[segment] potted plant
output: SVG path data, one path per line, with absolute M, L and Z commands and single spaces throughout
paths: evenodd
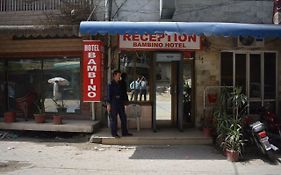
M 12 111 L 6 111 L 8 112 L 4 112 L 4 122 L 7 123 L 11 123 L 16 121 L 16 112 Z
M 62 124 L 62 116 L 60 115 L 53 115 L 53 124 L 59 125 Z
M 227 130 L 230 126 L 231 125 L 230 122 L 231 114 L 232 110 L 229 111 L 228 108 L 229 110 L 228 100 L 230 96 L 231 95 L 230 90 L 232 90 L 232 86 L 231 88 L 223 87 L 220 92 L 217 105 L 213 113 L 216 133 L 215 136 L 214 141 L 217 148 L 220 149 L 222 148 L 221 145 L 224 140 L 226 136 Z
M 228 160 L 233 161 L 238 161 L 239 157 L 241 155 L 244 143 L 244 139 L 242 130 L 241 121 L 241 116 L 245 114 L 245 110 L 247 107 L 247 102 L 248 104 L 247 97 L 243 94 L 242 93 L 242 88 L 240 87 L 234 87 L 233 90 L 230 94 L 228 99 L 227 100 L 228 105 L 232 106 L 232 112 L 229 116 L 232 118 L 228 119 L 227 119 L 229 126 L 230 127 L 225 128 L 225 137 L 223 143 L 222 141 L 223 151 L 224 149 Z
M 60 114 L 66 113 L 67 109 L 64 104 L 63 99 L 61 100 L 61 104 L 58 103 L 57 100 L 53 99 L 54 103 L 55 103 L 57 108 L 58 114 L 53 115 L 53 123 L 56 124 L 62 124 L 62 115 Z
M 212 136 L 213 126 L 213 120 L 212 116 L 210 116 L 206 117 L 208 116 L 204 117 L 202 120 L 203 124 L 202 131 L 203 129 L 203 135 L 207 137 L 211 137 Z
M 241 155 L 244 143 L 244 140 L 242 132 L 242 128 L 240 124 L 240 120 L 233 119 L 231 122 L 232 123 L 230 127 L 227 130 L 226 136 L 222 144 L 223 147 L 228 160 L 233 161 L 238 161 L 240 156 Z
M 34 104 L 36 107 L 36 111 L 33 115 L 36 123 L 44 123 L 46 120 L 46 115 L 44 109 L 44 104 L 41 99 L 40 101 L 39 99 L 39 104 L 35 103 Z

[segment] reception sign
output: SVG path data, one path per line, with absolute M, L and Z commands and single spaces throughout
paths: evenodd
M 102 64 L 104 48 L 103 49 L 103 44 L 101 41 L 93 40 L 84 40 L 83 43 L 83 59 L 82 63 L 83 69 L 83 90 L 82 94 L 83 96 L 82 98 L 84 102 L 97 102 L 101 101 L 102 94 L 102 78 L 103 64 Z
M 175 33 L 171 34 L 142 34 L 144 35 L 136 34 L 131 34 L 119 35 L 119 48 L 122 49 L 145 50 L 196 50 L 200 49 L 200 47 L 201 41 L 200 36 L 194 35 L 180 34 Z

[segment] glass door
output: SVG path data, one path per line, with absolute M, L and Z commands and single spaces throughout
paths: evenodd
M 184 128 L 193 126 L 195 119 L 193 113 L 194 115 L 194 107 L 193 109 L 194 104 L 193 97 L 195 96 L 193 90 L 195 81 L 194 83 L 193 79 L 194 75 L 193 70 L 194 64 L 194 60 L 187 60 L 189 61 L 185 61 L 183 65 L 183 101 L 182 99 L 183 107 L 183 118 Z
M 175 89 L 171 86 L 172 82 L 171 71 L 171 64 L 169 63 L 157 63 L 156 74 L 156 80 L 155 84 L 156 88 L 156 119 L 158 124 L 166 122 L 166 124 L 171 124 L 172 114 L 172 93 L 173 93 Z
M 182 61 L 181 54 L 167 53 L 161 53 L 156 56 L 156 60 L 154 66 L 154 84 L 153 107 L 153 127 L 154 131 L 160 128 L 173 127 L 177 128 L 181 131 L 183 128 L 183 110 L 182 112 L 183 106 L 183 75 L 182 71 L 183 67 Z

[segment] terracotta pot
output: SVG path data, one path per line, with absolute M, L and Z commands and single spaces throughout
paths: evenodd
M 211 137 L 211 132 L 212 132 L 211 128 L 203 128 L 203 135 L 207 137 Z
M 237 151 L 226 149 L 225 152 L 227 159 L 228 160 L 233 162 L 237 162 L 239 159 L 239 152 Z
M 53 124 L 58 124 L 56 125 L 62 124 L 62 116 L 56 115 L 55 115 L 53 117 Z
M 45 114 L 34 114 L 34 118 L 36 123 L 45 123 L 46 118 Z
M 16 118 L 16 112 L 5 112 L 4 115 L 4 122 L 6 123 L 10 123 L 15 122 Z

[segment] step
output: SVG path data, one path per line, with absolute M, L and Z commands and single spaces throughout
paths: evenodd
M 115 138 L 110 136 L 109 132 L 111 131 L 107 130 L 100 131 L 92 135 L 91 139 L 90 137 L 90 142 L 95 143 L 103 144 L 116 145 L 171 145 L 201 145 L 212 144 L 212 139 L 213 138 L 204 136 L 202 132 L 196 129 L 192 129 L 194 130 L 183 131 L 185 132 L 180 132 L 176 130 L 168 130 L 156 132 L 152 132 L 151 130 L 142 130 L 139 132 L 136 131 L 132 132 L 134 136 Z

